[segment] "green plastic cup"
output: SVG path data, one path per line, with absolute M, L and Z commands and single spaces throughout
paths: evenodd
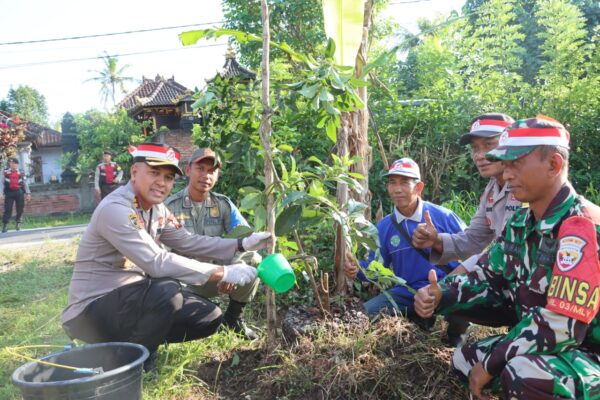
M 273 253 L 264 258 L 257 268 L 258 276 L 263 282 L 277 293 L 282 293 L 291 289 L 295 282 L 295 275 L 289 263 L 283 255 L 279 253 Z

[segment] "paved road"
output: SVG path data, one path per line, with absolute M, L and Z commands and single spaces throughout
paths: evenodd
M 6 233 L 0 233 L 0 249 L 4 249 L 19 248 L 31 246 L 37 246 L 42 245 L 48 241 L 67 241 L 79 235 L 81 235 L 87 226 L 87 224 L 82 225 L 77 225 L 49 228 L 24 229 L 18 232 L 13 230 Z

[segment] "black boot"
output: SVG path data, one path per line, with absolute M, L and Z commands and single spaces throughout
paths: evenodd
M 454 315 L 450 315 L 446 317 L 448 323 L 447 334 L 447 339 L 441 341 L 447 346 L 450 347 L 461 347 L 467 342 L 468 338 L 468 328 L 470 327 L 470 323 L 466 320 L 461 318 Z
M 150 373 L 153 372 L 157 371 L 156 365 L 155 364 L 157 357 L 157 349 L 149 354 L 149 357 L 144 361 L 143 368 L 144 372 Z
M 258 339 L 258 335 L 250 328 L 246 324 L 241 315 L 244 307 L 247 304 L 230 299 L 229 305 L 223 317 L 223 325 L 227 327 L 237 333 L 243 335 L 246 339 L 250 340 L 254 340 Z
M 6 233 L 8 230 L 8 223 L 3 223 L 2 233 Z
M 20 231 L 20 227 L 21 223 L 19 222 L 17 222 L 16 225 L 16 231 Z
M 429 318 L 423 318 L 415 314 L 413 315 L 409 315 L 408 319 L 416 325 L 421 329 L 427 332 L 433 331 L 432 330 L 436 321 L 436 316 L 433 316 Z

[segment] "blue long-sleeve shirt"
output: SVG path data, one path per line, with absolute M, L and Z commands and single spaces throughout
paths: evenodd
M 466 227 L 463 221 L 451 211 L 445 208 L 426 201 L 419 200 L 419 204 L 414 214 L 409 217 L 405 217 L 396 210 L 381 220 L 377 226 L 380 243 L 380 252 L 383 259 L 383 265 L 392 269 L 395 275 L 405 280 L 408 285 L 416 290 L 428 284 L 428 274 L 430 269 L 435 268 L 440 281 L 446 274 L 443 270 L 433 265 L 418 253 L 415 249 L 396 228 L 392 222 L 391 218 L 396 218 L 399 223 L 405 227 L 410 237 L 419 223 L 424 222 L 424 211 L 429 211 L 432 221 L 438 232 L 453 233 L 462 232 Z M 407 297 L 413 296 L 404 286 L 396 285 L 389 290 Z M 359 262 L 365 269 L 375 258 L 375 253 L 371 250 L 368 260 Z M 447 264 L 452 268 L 459 266 L 458 261 Z M 430 255 L 430 249 L 422 249 L 426 254 Z M 364 275 L 360 271 L 359 278 L 365 280 Z

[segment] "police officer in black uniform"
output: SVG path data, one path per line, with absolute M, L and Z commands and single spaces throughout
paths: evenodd
M 19 160 L 16 158 L 9 158 L 9 168 L 4 170 L 2 182 L 2 190 L 0 190 L 4 197 L 4 211 L 2 220 L 3 224 L 2 233 L 8 232 L 8 224 L 12 214 L 13 204 L 16 204 L 16 230 L 19 232 L 22 215 L 24 210 L 25 200 L 30 201 L 31 197 L 30 190 L 26 180 L 26 176 L 25 172 L 19 169 Z
M 123 170 L 117 163 L 112 161 L 112 152 L 106 149 L 103 153 L 103 162 L 97 165 L 95 172 L 94 183 L 97 200 L 99 201 L 105 197 L 117 188 L 123 176 Z

